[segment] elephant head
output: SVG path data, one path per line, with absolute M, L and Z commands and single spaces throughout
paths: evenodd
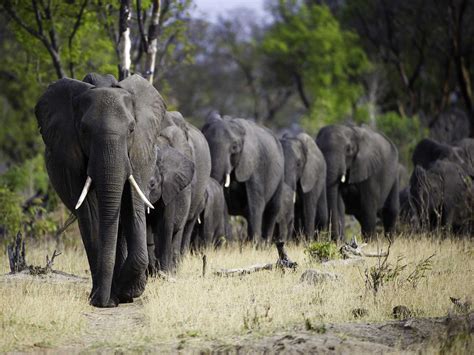
M 144 216 L 145 212 L 144 205 L 152 206 L 147 199 L 147 185 L 152 174 L 156 157 L 155 144 L 166 109 L 163 100 L 154 87 L 141 77 L 134 75 L 120 82 L 109 81 L 98 86 L 68 78 L 62 79 L 50 85 L 36 106 L 36 114 L 46 148 L 47 169 L 54 187 L 63 201 L 70 210 L 78 210 L 76 214 L 81 215 L 81 209 L 88 209 L 83 215 L 97 214 L 98 218 L 98 237 L 94 237 L 93 246 L 97 260 L 89 260 L 92 269 L 97 271 L 96 281 L 97 287 L 91 299 L 92 304 L 102 306 L 108 305 L 111 291 L 119 224 L 119 216 L 130 237 L 145 241 Z
M 429 169 L 430 167 L 435 161 L 444 159 L 453 162 L 464 165 L 464 161 L 461 156 L 460 151 L 462 150 L 457 147 L 454 147 L 447 144 L 441 143 L 429 138 L 425 138 L 420 141 L 415 148 L 412 157 L 412 159 L 414 166 L 420 165 L 425 169 Z
M 210 149 L 212 164 L 211 176 L 220 183 L 228 187 L 230 183 L 230 174 L 234 170 L 236 181 L 241 182 L 248 180 L 254 171 L 257 163 L 255 157 L 257 150 L 257 141 L 253 135 L 252 131 L 249 127 L 250 123 L 242 119 L 222 118 L 219 116 L 213 115 L 204 126 L 202 131 L 209 145 Z
M 182 131 L 178 128 L 173 126 L 165 129 L 160 137 L 156 150 L 156 154 L 157 158 L 154 173 L 149 183 L 150 197 L 151 202 L 154 203 L 161 198 L 165 206 L 169 204 L 183 190 L 190 185 L 194 175 L 195 169 L 194 162 L 189 158 L 190 149 Z
M 328 209 L 330 216 L 331 226 L 333 234 L 338 237 L 343 235 L 342 229 L 345 210 L 340 193 L 340 189 L 341 185 L 356 184 L 368 179 L 372 175 L 381 168 L 382 164 L 384 158 L 380 141 L 383 137 L 365 127 L 355 127 L 343 125 L 331 125 L 323 128 L 319 131 L 316 140 L 318 146 L 322 152 L 326 161 L 327 167 L 327 173 L 326 177 L 327 187 Z
M 301 188 L 302 192 L 306 193 L 313 189 L 318 178 L 318 167 L 320 165 L 323 158 L 315 142 L 310 136 L 305 133 L 301 133 L 294 137 L 286 135 L 281 140 L 285 161 L 285 183 L 289 185 L 293 191 L 297 191 L 297 183 Z

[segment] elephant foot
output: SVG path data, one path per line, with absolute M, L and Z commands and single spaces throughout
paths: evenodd
M 133 303 L 134 301 L 132 297 L 128 295 L 119 295 L 118 297 L 119 303 Z
M 99 298 L 95 293 L 91 298 L 90 303 L 92 306 L 100 308 L 113 308 L 118 306 L 119 302 L 118 298 L 112 296 L 105 302 L 101 300 L 97 299 Z
M 297 263 L 290 260 L 285 250 L 284 246 L 284 242 L 276 242 L 275 245 L 276 245 L 279 257 L 277 264 L 278 266 L 286 268 L 296 269 L 296 268 L 298 264 Z

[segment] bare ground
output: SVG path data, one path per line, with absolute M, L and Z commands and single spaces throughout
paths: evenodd
M 474 312 L 467 315 L 458 315 L 436 318 L 416 318 L 378 323 L 351 323 L 318 325 L 311 330 L 296 328 L 292 331 L 278 332 L 272 335 L 262 336 L 256 333 L 216 340 L 209 340 L 193 337 L 178 339 L 171 343 L 155 343 L 151 341 L 147 344 L 136 347 L 117 349 L 123 351 L 171 353 L 179 352 L 192 353 L 302 353 L 329 354 L 362 353 L 431 353 L 435 352 L 470 353 L 474 350 Z M 116 336 L 121 333 L 132 333 L 142 331 L 145 320 L 141 309 L 142 305 L 139 300 L 132 304 L 128 304 L 112 309 L 93 309 L 85 314 L 88 324 L 85 333 L 66 346 L 48 351 L 63 353 L 79 353 L 85 351 L 97 351 L 102 353 L 117 352 L 116 348 L 112 347 L 104 341 L 112 334 Z

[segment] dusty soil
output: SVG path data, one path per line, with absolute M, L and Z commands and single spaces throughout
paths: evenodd
M 84 314 L 88 321 L 85 331 L 66 345 L 51 349 L 42 349 L 40 353 L 78 353 L 96 351 L 101 353 L 118 352 L 158 352 L 173 353 L 177 352 L 208 353 L 220 352 L 231 353 L 313 353 L 317 354 L 376 353 L 429 353 L 443 351 L 458 353 L 472 353 L 474 346 L 474 312 L 464 315 L 454 315 L 438 318 L 411 318 L 380 323 L 352 323 L 313 325 L 311 330 L 296 328 L 290 332 L 278 332 L 264 336 L 256 333 L 216 340 L 209 340 L 191 337 L 179 339 L 169 343 L 157 343 L 150 340 L 136 347 L 132 345 L 123 349 L 117 349 L 107 342 L 107 338 L 127 337 L 127 334 L 145 332 L 143 325 L 145 321 L 142 310 L 143 302 L 139 299 L 131 304 L 122 304 L 118 308 L 106 309 L 91 309 Z M 87 279 L 61 274 L 51 274 L 41 277 L 22 274 L 15 275 L 2 275 L 1 279 L 29 278 L 42 282 L 87 282 Z

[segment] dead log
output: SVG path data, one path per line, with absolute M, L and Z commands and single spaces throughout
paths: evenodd
M 25 258 L 25 244 L 22 238 L 21 232 L 18 232 L 16 237 L 14 243 L 7 246 L 7 249 L 11 273 L 17 273 L 28 268 Z
M 246 268 L 224 269 L 219 270 L 214 272 L 214 275 L 219 276 L 241 276 L 249 274 L 256 272 L 267 270 L 272 270 L 275 265 L 271 263 L 267 263 L 269 264 L 260 264 L 251 266 Z
M 361 245 L 358 244 L 355 236 L 354 236 L 350 244 L 346 244 L 341 247 L 340 250 L 341 255 L 346 259 L 362 257 L 386 257 L 388 254 L 388 252 L 377 253 L 367 252 L 363 251 L 363 249 L 367 244 L 368 243 L 359 244 Z

